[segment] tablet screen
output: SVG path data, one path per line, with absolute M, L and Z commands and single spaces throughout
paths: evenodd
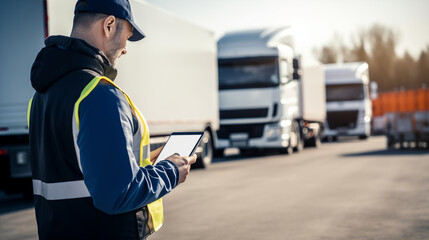
M 194 153 L 200 142 L 205 132 L 176 132 L 171 134 L 155 163 L 156 165 L 160 161 L 165 159 L 173 154 L 177 153 L 181 156 L 190 156 Z

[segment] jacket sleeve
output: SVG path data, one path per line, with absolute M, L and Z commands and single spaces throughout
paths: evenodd
M 131 109 L 122 92 L 113 86 L 100 82 L 84 100 L 80 103 L 79 110 L 80 127 L 77 142 L 80 152 L 80 160 L 85 183 L 93 200 L 95 207 L 108 214 L 117 214 L 127 212 L 144 206 L 160 198 L 171 191 L 178 184 L 179 176 L 177 166 L 169 161 L 162 161 L 155 166 L 138 167 L 133 151 L 133 125 Z

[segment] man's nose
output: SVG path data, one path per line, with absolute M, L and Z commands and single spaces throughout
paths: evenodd
M 125 47 L 122 51 L 122 55 L 125 55 L 127 53 L 127 49 Z

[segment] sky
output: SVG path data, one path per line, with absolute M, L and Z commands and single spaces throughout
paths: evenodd
M 421 51 L 429 47 L 429 0 L 318 0 L 205 0 L 145 0 L 150 4 L 168 11 L 181 18 L 214 32 L 217 39 L 227 31 L 270 27 L 291 26 L 296 34 L 295 45 L 303 56 L 313 54 L 313 49 L 318 48 L 327 43 L 336 35 L 343 37 L 345 44 L 350 43 L 351 36 L 356 34 L 361 30 L 370 28 L 373 24 L 377 23 L 392 29 L 398 36 L 398 43 L 397 52 L 401 57 L 406 49 L 414 58 L 418 58 Z

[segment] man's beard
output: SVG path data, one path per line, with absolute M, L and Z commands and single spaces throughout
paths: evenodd
M 114 39 L 110 42 L 108 44 L 107 49 L 106 56 L 110 63 L 112 67 L 116 67 L 117 61 L 120 55 L 121 55 L 122 49 L 120 43 L 120 33 L 117 32 L 117 34 L 115 34 Z

